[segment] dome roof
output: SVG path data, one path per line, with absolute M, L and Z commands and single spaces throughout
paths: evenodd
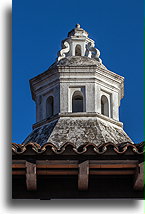
M 77 149 L 80 146 L 85 144 L 92 143 L 95 145 L 102 145 L 106 143 L 110 142 L 116 145 L 118 145 L 122 143 L 127 142 L 133 143 L 131 140 L 121 127 L 116 126 L 102 120 L 98 118 L 94 119 L 78 119 L 72 118 L 60 118 L 53 121 L 34 129 L 31 134 L 27 137 L 23 143 L 24 144 L 26 144 L 30 142 L 34 142 L 42 146 L 43 145 L 47 143 L 51 143 L 60 149 L 64 144 L 69 143 L 73 144 Z

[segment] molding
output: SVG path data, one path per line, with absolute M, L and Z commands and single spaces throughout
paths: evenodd
M 106 120 L 105 121 L 110 123 L 118 127 L 123 128 L 123 123 L 119 121 L 115 120 L 112 118 L 106 116 L 99 113 L 87 112 L 81 112 L 77 113 L 68 112 L 64 113 L 60 113 L 56 115 L 55 115 L 51 118 L 48 119 L 48 118 L 38 122 L 34 124 L 33 124 L 32 128 L 34 129 L 44 125 L 48 123 L 56 120 L 60 118 L 60 119 L 63 118 L 69 118 L 73 117 L 78 118 L 85 119 L 89 117 L 92 119 L 92 118 L 96 119 L 95 118 L 99 119 L 98 118 L 102 120 Z
M 86 119 L 88 117 L 95 118 L 95 117 L 106 121 L 122 128 L 123 127 L 123 123 L 119 121 L 115 120 L 111 118 L 96 112 L 97 113 L 87 112 L 72 113 L 66 112 L 68 113 L 59 113 L 60 118 L 63 117 L 80 117 L 78 118 L 82 117 L 83 120 L 83 118 Z

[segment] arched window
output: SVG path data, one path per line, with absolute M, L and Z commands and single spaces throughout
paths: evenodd
M 75 50 L 75 56 L 81 56 L 81 46 L 80 45 L 76 45 Z
M 72 97 L 72 112 L 83 112 L 83 96 L 81 92 L 80 91 L 76 91 L 76 93 L 75 91 Z
M 53 116 L 54 114 L 54 101 L 53 96 L 49 96 L 46 102 L 46 116 L 49 117 Z
M 109 117 L 109 105 L 107 97 L 104 95 L 102 95 L 101 100 L 101 114 L 102 114 Z

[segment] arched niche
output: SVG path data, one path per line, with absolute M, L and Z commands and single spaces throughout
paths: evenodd
M 81 56 L 82 55 L 81 52 L 81 46 L 77 44 L 75 48 L 75 56 Z
M 101 98 L 101 114 L 102 114 L 109 117 L 109 103 L 107 97 L 104 95 L 102 95 Z
M 83 112 L 84 108 L 83 110 L 83 96 L 81 92 L 79 91 L 75 91 L 72 97 L 72 112 Z
M 53 96 L 49 96 L 46 101 L 46 117 L 50 117 L 54 115 L 54 100 Z

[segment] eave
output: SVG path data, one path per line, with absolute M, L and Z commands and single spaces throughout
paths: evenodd
M 130 187 L 130 197 L 143 197 L 143 189 L 144 185 L 143 178 L 143 160 L 144 162 L 143 153 L 143 143 L 137 144 L 125 143 L 119 146 L 109 143 L 98 147 L 94 145 L 90 144 L 77 149 L 71 144 L 67 144 L 59 150 L 53 144 L 45 144 L 43 147 L 35 143 L 29 143 L 25 145 L 12 143 L 13 156 L 12 167 L 12 173 L 15 183 L 18 179 L 25 180 L 26 189 L 24 195 L 20 193 L 19 197 L 24 198 L 33 198 L 35 193 L 35 197 L 42 199 L 48 194 L 48 199 L 53 198 L 64 198 L 66 195 L 55 189 L 53 193 L 46 187 L 43 192 L 39 192 L 44 182 L 50 182 L 49 186 L 53 182 L 55 187 L 57 181 L 61 186 L 60 176 L 64 179 L 68 179 L 73 178 L 71 180 L 70 188 L 75 188 L 75 194 L 77 198 L 92 197 L 97 197 L 98 193 L 95 194 L 90 192 L 90 186 L 94 177 L 94 182 L 101 179 L 109 179 L 106 191 L 108 195 L 109 185 L 113 185 L 113 181 L 114 177 L 121 182 L 120 184 L 123 188 L 124 182 L 133 182 L 133 184 L 127 183 Z M 116 195 L 118 190 L 114 189 L 111 195 Z M 125 193 L 121 192 L 118 194 L 122 197 L 126 195 Z M 16 190 L 14 188 L 14 198 L 17 198 Z M 72 189 L 68 190 L 70 193 L 69 198 L 73 192 Z M 58 197 L 58 191 L 61 196 Z M 53 180 L 55 176 L 56 181 Z

